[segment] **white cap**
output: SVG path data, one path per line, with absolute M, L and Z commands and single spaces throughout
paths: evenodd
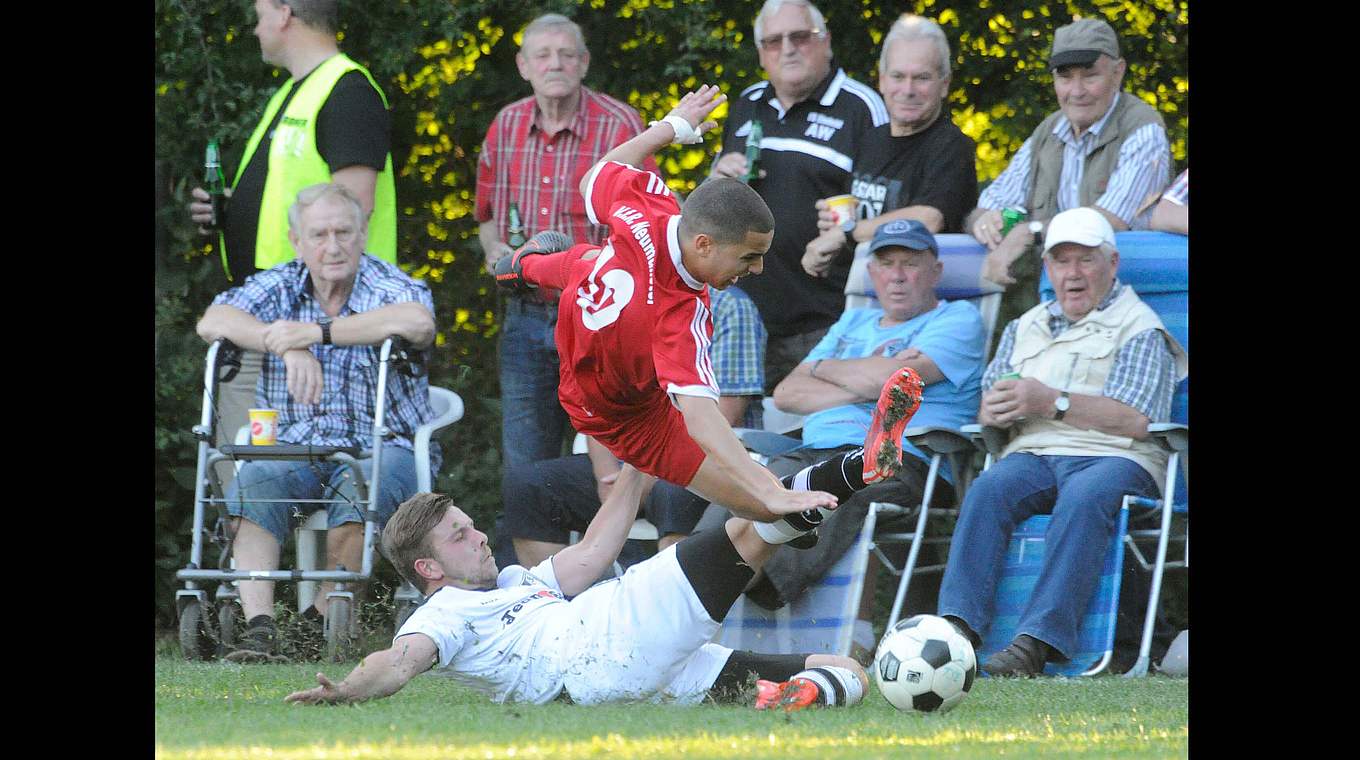
M 1113 228 L 1103 214 L 1093 208 L 1081 207 L 1062 212 L 1051 218 L 1046 231 L 1044 253 L 1046 254 L 1054 247 L 1060 244 L 1069 242 L 1097 248 L 1103 242 L 1115 249 L 1115 241 Z

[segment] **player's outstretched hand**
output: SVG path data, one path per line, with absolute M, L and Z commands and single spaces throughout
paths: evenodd
M 767 501 L 766 506 L 770 512 L 779 515 L 798 513 L 817 507 L 834 510 L 837 506 L 837 498 L 832 494 L 821 491 L 796 491 L 784 489 Z
M 347 701 L 338 688 L 322 673 L 317 672 L 317 679 L 320 685 L 311 689 L 295 692 L 287 696 L 284 701 L 288 703 L 317 704 L 321 703 L 332 704 Z
M 692 133 L 683 135 L 678 128 L 675 142 L 686 143 L 695 143 L 700 142 L 704 133 L 716 127 L 718 122 L 706 119 L 716 108 L 728 99 L 716 85 L 703 85 L 698 90 L 687 93 L 667 115 L 666 120 L 674 116 L 684 120 L 692 129 Z

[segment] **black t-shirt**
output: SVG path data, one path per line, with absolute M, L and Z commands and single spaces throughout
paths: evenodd
M 346 72 L 337 82 L 317 116 L 316 141 L 318 152 L 333 173 L 350 166 L 363 165 L 382 171 L 390 150 L 390 132 L 389 115 L 380 96 L 361 71 Z M 268 156 L 273 134 L 290 101 L 311 73 L 296 83 L 279 108 L 235 187 L 223 228 L 230 270 L 236 285 L 255 272 L 255 249 L 260 209 L 268 167 Z
M 975 162 L 976 144 L 943 113 L 926 130 L 909 136 L 895 137 L 891 135 L 891 124 L 876 128 L 864 141 L 862 149 L 856 157 L 850 192 L 858 199 L 858 219 L 872 219 L 886 212 L 909 206 L 925 205 L 937 208 L 944 217 L 942 232 L 962 232 L 963 217 L 975 207 L 978 196 Z
M 764 133 L 758 165 L 768 173 L 764 179 L 752 179 L 751 185 L 765 200 L 775 219 L 774 239 L 761 274 L 743 277 L 739 284 L 756 303 L 771 338 L 810 332 L 833 324 L 842 312 L 849 261 L 834 264 L 826 278 L 811 278 L 800 265 L 807 243 L 819 234 L 815 204 L 818 199 L 849 192 L 851 174 L 865 134 L 889 120 L 880 95 L 870 87 L 850 78 L 832 61 L 831 73 L 813 94 L 784 112 L 768 80 L 751 86 L 730 101 L 730 114 L 725 120 L 722 153 L 744 152 L 751 119 L 760 119 Z

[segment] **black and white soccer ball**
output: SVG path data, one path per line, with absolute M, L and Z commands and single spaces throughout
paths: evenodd
M 971 643 L 944 618 L 932 615 L 918 615 L 898 622 L 886 632 L 878 645 L 873 666 L 874 678 L 880 692 L 897 709 L 907 711 L 944 712 L 953 708 L 967 696 L 975 679 L 977 670 L 976 656 Z

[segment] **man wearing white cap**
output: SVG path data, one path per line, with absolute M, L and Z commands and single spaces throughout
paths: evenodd
M 1145 220 L 1148 212 L 1138 212 L 1147 196 L 1168 185 L 1171 154 L 1161 114 L 1133 94 L 1120 92 L 1126 67 L 1114 29 L 1103 20 L 1087 18 L 1061 27 L 1055 33 L 1049 61 L 1059 108 L 1040 123 L 996 180 L 980 196 L 977 207 L 965 219 L 964 228 L 990 250 L 983 275 L 1008 289 L 998 318 L 1007 322 L 1037 302 L 1038 257 L 1035 253 L 1046 223 L 1061 211 L 1088 206 L 1101 213 L 1116 230 L 1124 231 Z M 1017 207 L 1027 210 L 1026 219 L 1003 236 L 1001 210 Z
M 983 377 L 979 423 L 1009 430 L 1010 440 L 1000 459 L 974 481 L 961 508 L 940 593 L 939 612 L 979 644 L 991 621 L 991 604 L 1011 533 L 1020 522 L 1036 514 L 1051 514 L 1043 568 L 1031 599 L 1021 615 L 1015 641 L 981 665 L 991 675 L 1037 676 L 1047 660 L 1062 661 L 1074 650 L 1080 618 L 1093 593 L 1124 494 L 1158 497 L 1167 456 L 1148 439 L 1148 423 L 1168 421 L 1175 385 L 1189 373 L 1186 354 L 1150 308 L 1116 276 L 1119 258 L 1111 225 L 1102 213 L 1088 207 L 1058 213 L 1048 226 L 1042 257 L 1057 298 L 1032 308 L 1006 326 L 996 354 Z M 1000 379 L 1009 372 L 1020 379 Z

